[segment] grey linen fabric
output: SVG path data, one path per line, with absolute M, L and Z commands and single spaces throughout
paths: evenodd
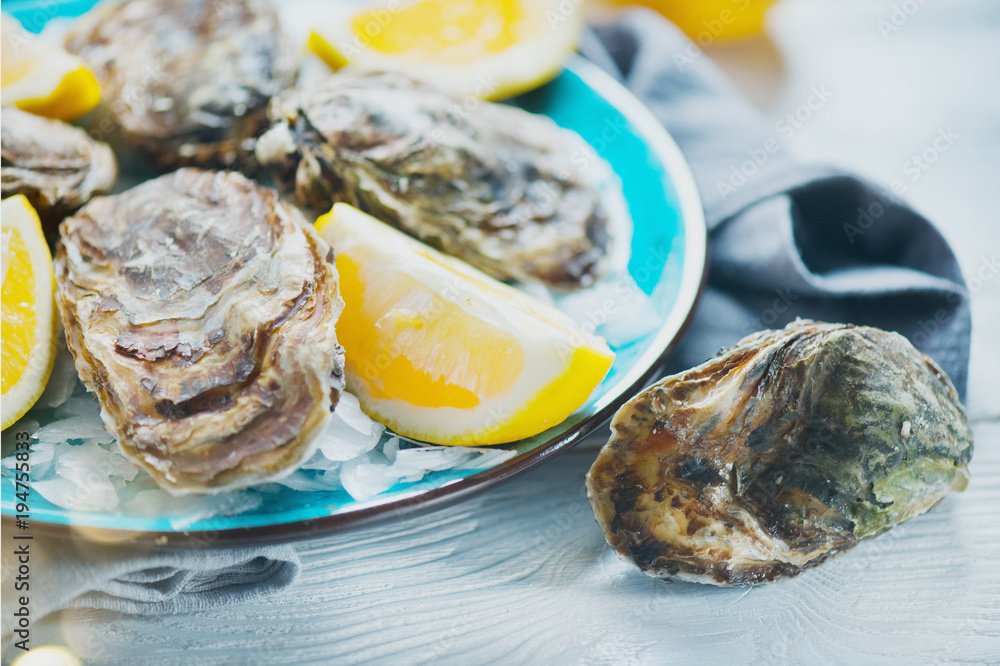
M 700 190 L 709 229 L 710 267 L 708 284 L 690 328 L 667 367 L 671 372 L 697 365 L 745 335 L 767 328 L 779 328 L 797 317 L 869 325 L 901 333 L 941 365 L 965 399 L 971 332 L 968 292 L 953 252 L 931 223 L 883 189 L 832 167 L 799 163 L 781 145 L 774 125 L 767 123 L 712 63 L 677 29 L 653 12 L 635 9 L 618 22 L 590 30 L 581 52 L 616 77 L 650 108 L 675 139 L 689 163 Z
M 758 329 L 780 327 L 797 316 L 872 325 L 903 333 L 947 371 L 964 397 L 971 327 L 967 295 L 957 263 L 946 242 L 929 222 L 878 187 L 830 167 L 800 164 L 774 143 L 772 129 L 721 74 L 678 30 L 652 12 L 636 9 L 619 22 L 589 31 L 580 50 L 623 82 L 664 123 L 686 156 L 699 185 L 709 224 L 711 264 L 709 282 L 691 327 L 669 365 L 676 370 L 701 363 L 721 348 Z M 45 570 L 45 585 L 33 590 L 34 618 L 68 606 L 108 609 L 134 614 L 165 614 L 201 610 L 260 598 L 291 585 L 299 574 L 300 563 L 292 547 L 144 551 L 122 546 L 87 546 L 38 538 L 32 543 L 33 571 Z M 16 600 L 3 596 L 3 633 L 9 639 L 9 606 Z M 743 182 L 733 177 L 734 169 L 753 173 Z
M 196 548 L 168 550 L 119 544 L 105 544 L 35 535 L 31 540 L 14 540 L 14 531 L 5 526 L 3 537 L 3 581 L 13 580 L 17 574 L 18 558 L 11 555 L 20 547 L 28 549 L 31 573 L 29 596 L 31 617 L 37 619 L 57 610 L 70 607 L 103 609 L 138 615 L 153 615 L 195 611 L 251 601 L 291 586 L 299 576 L 301 565 L 295 550 L 287 545 L 241 548 Z M 3 594 L 2 632 L 5 643 L 11 638 L 18 594 Z

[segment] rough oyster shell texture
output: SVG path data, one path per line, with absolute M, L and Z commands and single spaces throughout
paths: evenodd
M 793 575 L 931 508 L 947 494 L 966 488 L 973 435 L 952 383 L 941 369 L 900 335 L 866 327 L 798 321 L 781 330 L 756 333 L 707 363 L 654 384 L 622 407 L 612 422 L 613 435 L 586 477 L 589 498 L 610 546 L 650 576 L 727 585 L 753 584 Z
M 238 174 L 185 169 L 144 183 L 120 195 L 95 199 L 61 225 L 62 240 L 56 254 L 57 297 L 68 345 L 82 379 L 100 400 L 103 420 L 128 456 L 144 468 L 170 493 L 213 492 L 250 485 L 290 472 L 312 453 L 314 437 L 325 427 L 342 387 L 343 352 L 335 338 L 335 325 L 342 308 L 331 251 L 296 210 L 281 203 L 276 192 L 257 185 Z
M 281 30 L 275 10 L 267 0 L 131 0 L 125 3 L 105 2 L 83 16 L 66 39 L 66 49 L 83 57 L 101 83 L 104 110 L 128 140 L 162 169 L 180 166 L 228 167 L 249 156 L 253 140 L 266 125 L 266 108 L 269 98 L 294 83 L 298 70 L 298 53 Z
M 534 281 L 566 289 L 589 285 L 601 270 L 601 262 L 609 252 L 608 216 L 594 187 L 584 179 L 570 160 L 587 146 L 580 137 L 548 119 L 510 106 L 477 101 L 476 106 L 466 106 L 437 90 L 398 74 L 343 71 L 318 82 L 293 88 L 273 100 L 268 113 L 274 126 L 257 141 L 256 156 L 283 190 L 294 193 L 298 204 L 324 212 L 335 202 L 347 202 L 447 253 L 460 258 L 499 279 Z
M 2 165 L 0 171 L 3 198 L 24 194 L 38 213 L 48 234 L 53 235 L 59 222 L 66 216 L 74 212 L 93 197 L 110 191 L 117 177 L 117 163 L 109 145 L 92 140 L 83 130 L 57 120 L 46 119 L 12 108 L 5 108 L 3 112 L 2 133 Z

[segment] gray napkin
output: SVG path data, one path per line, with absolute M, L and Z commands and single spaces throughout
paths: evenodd
M 5 645 L 14 635 L 18 599 L 21 594 L 29 598 L 30 616 L 34 621 L 54 611 L 70 607 L 104 609 L 133 614 L 157 615 L 201 610 L 250 601 L 268 595 L 292 585 L 298 577 L 301 567 L 298 556 L 291 546 L 284 545 L 247 548 L 197 548 L 168 550 L 119 544 L 114 545 L 33 535 L 33 539 L 14 539 L 28 533 L 10 529 L 11 525 L 5 522 L 3 537 L 3 579 L 6 584 L 17 576 L 19 564 L 18 552 L 26 553 L 29 567 L 27 590 L 19 593 L 7 588 L 2 598 L 2 635 Z
M 617 23 L 596 27 L 586 35 L 581 52 L 617 78 L 647 105 L 670 132 L 688 160 L 700 190 L 709 229 L 710 263 L 709 281 L 690 328 L 667 367 L 672 372 L 698 365 L 749 332 L 781 327 L 798 317 L 870 325 L 899 332 L 936 361 L 950 376 L 964 400 L 972 329 L 968 296 L 955 255 L 932 224 L 883 189 L 831 167 L 798 163 L 781 145 L 775 126 L 764 120 L 714 65 L 677 29 L 652 11 L 635 9 Z M 819 87 L 812 92 L 819 103 L 826 93 Z

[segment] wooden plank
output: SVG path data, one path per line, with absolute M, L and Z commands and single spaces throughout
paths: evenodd
M 1000 582 L 995 561 L 1000 549 L 1000 447 L 991 445 L 977 451 L 973 481 L 966 493 L 948 498 L 938 508 L 795 579 L 749 589 L 726 589 L 694 584 L 671 584 L 645 577 L 606 548 L 583 493 L 582 480 L 593 453 L 575 452 L 460 506 L 417 519 L 363 530 L 304 546 L 305 573 L 299 585 L 265 605 L 238 606 L 181 617 L 134 619 L 108 613 L 68 612 L 43 624 L 47 632 L 60 631 L 83 655 L 128 664 L 141 656 L 148 664 L 178 656 L 178 641 L 208 650 L 184 653 L 185 663 L 271 663 L 294 656 L 295 663 L 349 663 L 390 660 L 394 663 L 665 663 L 710 660 L 719 663 L 907 663 L 941 660 L 984 662 L 996 657 L 1000 638 Z M 1000 437 L 1000 423 L 977 426 L 976 438 L 996 443 Z M 74 643 L 73 636 L 83 627 L 91 627 L 86 646 Z

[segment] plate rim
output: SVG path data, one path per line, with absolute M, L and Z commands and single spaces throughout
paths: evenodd
M 625 117 L 636 129 L 644 142 L 660 160 L 676 191 L 685 236 L 684 243 L 685 261 L 675 304 L 641 360 L 652 357 L 647 364 L 640 363 L 620 381 L 628 385 L 618 396 L 564 433 L 533 449 L 495 466 L 430 490 L 417 491 L 402 497 L 349 512 L 274 524 L 226 528 L 218 530 L 141 531 L 32 520 L 32 529 L 38 533 L 64 538 L 148 544 L 163 548 L 244 546 L 294 542 L 338 533 L 392 519 L 409 518 L 442 509 L 512 479 L 570 448 L 610 419 L 628 398 L 644 388 L 661 369 L 688 327 L 707 280 L 708 269 L 707 226 L 695 179 L 678 145 L 653 113 L 616 79 L 583 56 L 576 54 L 564 66 Z M 4 530 L 12 519 L 10 515 L 3 515 Z

